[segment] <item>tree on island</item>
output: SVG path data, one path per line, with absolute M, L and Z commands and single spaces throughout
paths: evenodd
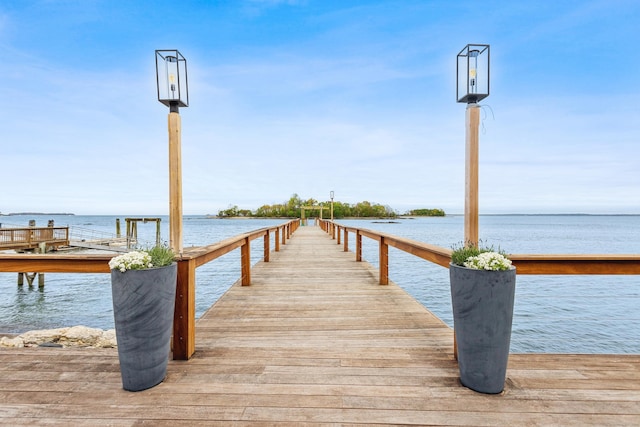
M 445 214 L 444 210 L 440 209 L 415 209 L 407 212 L 405 215 L 412 216 L 445 216 Z
M 322 206 L 326 213 L 322 215 L 327 219 L 330 215 L 331 201 L 326 201 L 320 202 L 315 199 L 311 198 L 304 200 L 297 194 L 293 194 L 288 201 L 280 204 L 269 205 L 265 204 L 253 211 L 246 209 L 241 209 L 236 205 L 231 205 L 226 209 L 218 211 L 218 217 L 222 218 L 239 217 L 273 218 L 292 217 L 301 217 L 301 208 L 304 206 Z M 344 203 L 339 201 L 334 201 L 333 206 L 334 218 L 338 219 L 345 218 L 396 218 L 399 214 L 388 205 L 383 205 L 366 201 L 359 202 L 355 204 Z M 407 212 L 403 215 L 412 216 L 445 216 L 444 210 L 440 209 L 415 209 Z M 311 212 L 307 212 L 308 217 Z M 319 213 L 311 213 L 316 215 Z

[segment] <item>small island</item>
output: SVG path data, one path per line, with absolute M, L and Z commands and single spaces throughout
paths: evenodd
M 407 216 L 417 216 L 442 217 L 446 215 L 443 209 L 415 209 L 409 211 L 404 215 Z
M 365 201 L 352 204 L 335 201 L 320 201 L 313 199 L 302 200 L 297 194 L 293 194 L 288 201 L 279 204 L 265 205 L 253 210 L 240 208 L 236 205 L 231 205 L 226 209 L 219 210 L 218 214 L 208 216 L 219 218 L 290 218 L 301 217 L 303 206 L 309 213 L 309 207 L 320 207 L 328 214 L 333 203 L 333 217 L 337 219 L 354 218 L 397 218 L 401 216 L 446 216 L 443 209 L 414 209 L 402 214 L 387 205 Z

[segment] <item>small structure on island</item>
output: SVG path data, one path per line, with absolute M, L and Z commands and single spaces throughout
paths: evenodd
M 323 209 L 325 209 L 325 207 L 321 205 L 316 205 L 312 206 L 301 206 L 301 225 L 305 225 L 304 226 L 308 225 L 307 223 L 306 214 L 306 210 L 319 210 L 320 212 L 320 219 L 324 218 L 323 217 Z

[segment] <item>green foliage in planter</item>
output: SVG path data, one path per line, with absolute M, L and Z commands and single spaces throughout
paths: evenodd
M 154 267 L 161 267 L 169 265 L 174 261 L 175 255 L 172 249 L 166 246 L 156 246 L 145 251 L 151 256 L 151 261 Z
M 498 263 L 491 267 L 486 267 L 482 269 L 499 270 L 505 270 L 510 268 L 511 263 L 508 259 L 508 254 L 499 248 L 495 250 L 493 246 L 486 246 L 480 241 L 478 245 L 474 245 L 471 241 L 465 244 L 461 243 L 452 247 L 453 251 L 451 255 L 451 260 L 452 264 L 470 268 L 477 268 L 477 262 L 472 262 L 470 265 L 469 261 L 476 259 L 481 254 L 492 254 L 493 257 L 498 259 Z

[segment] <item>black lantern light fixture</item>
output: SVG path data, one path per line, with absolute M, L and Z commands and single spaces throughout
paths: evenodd
M 490 46 L 482 44 L 467 44 L 460 52 L 457 56 L 457 89 L 456 94 L 457 98 L 457 102 L 470 104 L 475 103 L 489 96 L 490 68 Z
M 188 107 L 188 93 L 187 70 L 186 58 L 177 50 L 156 50 L 156 73 L 158 101 L 169 107 L 171 112 L 178 112 L 178 107 Z

